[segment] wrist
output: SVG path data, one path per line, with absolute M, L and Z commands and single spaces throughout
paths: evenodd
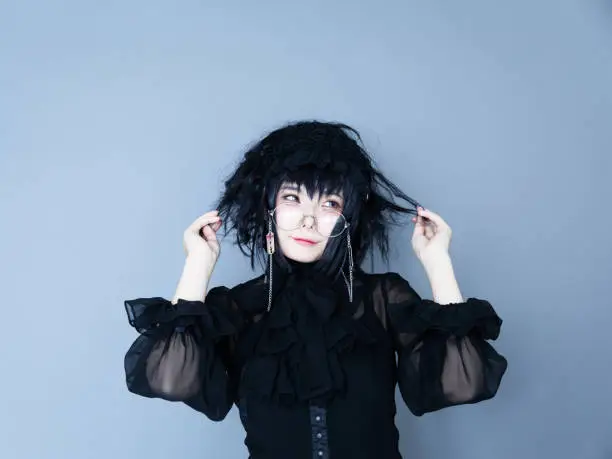
M 422 260 L 422 264 L 428 276 L 436 276 L 441 273 L 446 274 L 453 271 L 452 261 L 448 253 L 444 253 Z
M 426 268 L 427 276 L 431 286 L 434 301 L 440 304 L 444 305 L 452 303 L 462 303 L 464 301 L 457 282 L 452 264 L 449 256 L 448 260 L 440 260 Z
M 184 269 L 185 270 L 211 274 L 214 268 L 214 264 L 204 258 L 197 255 L 188 255 L 185 260 Z
M 196 258 L 188 257 L 185 261 L 182 274 L 178 284 L 176 292 L 172 302 L 176 303 L 178 299 L 204 301 L 207 292 L 209 280 L 212 272 L 212 268 L 207 262 L 203 262 L 201 258 Z

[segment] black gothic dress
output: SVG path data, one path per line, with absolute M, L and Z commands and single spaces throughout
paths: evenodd
M 502 321 L 488 301 L 470 297 L 463 303 L 443 305 L 422 298 L 398 273 L 371 274 L 356 270 L 351 303 L 343 277 L 331 281 L 305 266 L 286 274 L 275 262 L 272 309 L 267 313 L 268 289 L 263 275 L 231 288 L 221 286 L 210 289 L 204 302 L 179 299 L 176 305 L 161 297 L 143 298 L 124 301 L 130 322 L 140 334 L 124 357 L 128 390 L 142 396 L 181 402 L 219 422 L 236 403 L 246 434 L 245 442 L 251 459 L 399 459 L 398 431 L 394 423 L 396 408 L 394 396 L 396 383 L 409 410 L 418 416 L 454 405 L 474 403 L 494 397 L 507 367 L 507 361 L 486 341 L 498 338 Z

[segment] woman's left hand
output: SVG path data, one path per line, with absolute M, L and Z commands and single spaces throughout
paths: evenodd
M 442 262 L 447 260 L 449 256 L 449 249 L 452 233 L 450 226 L 437 214 L 421 207 L 417 207 L 418 216 L 411 219 L 415 224 L 412 240 L 412 247 L 417 257 L 426 268 L 433 267 L 438 261 Z

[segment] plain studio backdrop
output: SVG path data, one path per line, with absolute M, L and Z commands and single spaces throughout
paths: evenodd
M 381 169 L 408 193 L 445 218 L 453 230 L 451 256 L 463 295 L 489 299 L 504 321 L 500 338 L 492 344 L 509 360 L 509 369 L 494 400 L 413 417 L 397 396 L 401 451 L 406 459 L 612 458 L 612 406 L 610 217 L 612 126 L 612 5 L 604 1 L 574 0 L 494 2 L 482 0 L 289 2 L 123 1 L 59 1 L 7 0 L 0 2 L 0 278 L 2 297 L 0 456 L 4 459 L 246 458 L 244 435 L 235 407 L 224 422 L 215 423 L 183 405 L 138 397 L 126 391 L 122 357 L 137 334 L 127 323 L 122 300 L 142 296 L 172 296 L 183 266 L 182 232 L 196 217 L 211 209 L 224 181 L 249 143 L 285 122 L 306 118 L 344 121 L 358 128 Z M 411 225 L 393 231 L 391 266 L 376 262 L 375 271 L 400 271 L 424 298 L 432 298 L 428 281 L 410 246 Z M 227 239 L 210 285 L 231 285 L 259 274 Z

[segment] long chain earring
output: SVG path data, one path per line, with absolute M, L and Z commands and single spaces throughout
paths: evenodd
M 272 230 L 272 211 L 269 211 L 268 222 L 268 232 L 266 235 L 266 244 L 268 256 L 269 271 L 268 278 L 268 300 L 267 311 L 270 311 L 272 300 L 272 263 L 273 265 L 272 255 L 274 254 L 275 250 L 274 234 Z
M 341 267 L 341 272 L 348 290 L 349 300 L 352 304 L 353 298 L 353 273 L 354 263 L 352 249 L 350 233 L 350 226 L 347 226 L 346 231 L 347 229 L 347 248 L 349 264 L 349 280 L 347 280 L 343 270 Z

